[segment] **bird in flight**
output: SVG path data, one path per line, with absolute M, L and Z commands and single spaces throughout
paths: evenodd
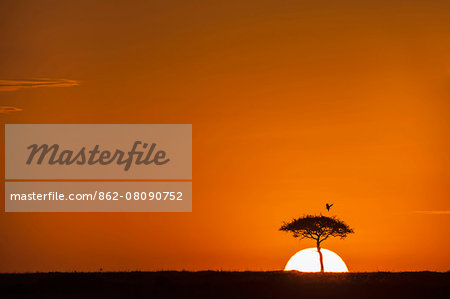
M 335 204 L 331 204 L 331 205 L 327 203 L 326 204 L 326 208 L 329 212 L 330 208 Z

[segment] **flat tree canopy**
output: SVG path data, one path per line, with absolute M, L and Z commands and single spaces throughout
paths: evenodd
M 317 246 L 319 247 L 321 242 L 322 242 L 331 236 L 332 237 L 336 237 L 345 238 L 349 234 L 354 233 L 353 229 L 350 228 L 347 224 L 335 217 L 319 216 L 311 215 L 307 215 L 301 218 L 293 219 L 292 221 L 283 223 L 279 231 L 284 231 L 291 232 L 295 238 L 303 239 L 306 238 L 313 239 L 317 241 Z

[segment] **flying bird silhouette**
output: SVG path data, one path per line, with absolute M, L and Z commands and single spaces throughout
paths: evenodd
M 331 204 L 331 205 L 327 203 L 326 204 L 326 208 L 329 212 L 330 208 L 335 204 Z

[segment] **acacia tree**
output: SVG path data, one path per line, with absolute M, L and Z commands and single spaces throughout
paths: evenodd
M 347 224 L 335 217 L 307 215 L 306 216 L 292 220 L 292 221 L 283 223 L 279 230 L 282 231 L 291 232 L 294 238 L 302 239 L 306 238 L 315 240 L 320 259 L 321 272 L 324 272 L 323 256 L 321 250 L 321 243 L 330 237 L 340 237 L 341 239 L 345 238 L 349 234 L 354 233 L 353 229 L 348 226 Z

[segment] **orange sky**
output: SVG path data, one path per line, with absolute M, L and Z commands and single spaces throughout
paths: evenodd
M 324 202 L 335 202 L 332 212 L 352 226 L 356 233 L 345 240 L 328 240 L 322 245 L 342 256 L 351 271 L 450 270 L 450 243 L 448 239 L 450 219 L 450 163 L 448 157 L 450 146 L 450 2 L 443 1 L 151 1 L 63 1 L 1 1 L 0 9 L 0 80 L 8 80 L 13 87 L 0 87 L 0 106 L 16 107 L 24 110 L 0 114 L 1 123 L 193 123 L 193 213 L 0 213 L 0 272 L 23 271 L 144 270 L 178 269 L 271 270 L 283 268 L 290 256 L 300 249 L 315 246 L 313 241 L 299 241 L 277 230 L 283 221 L 308 213 L 325 213 Z M 31 81 L 35 88 L 19 88 L 19 80 L 34 80 L 43 78 L 57 79 L 48 84 Z M 0 208 L 4 211 L 3 195 Z

